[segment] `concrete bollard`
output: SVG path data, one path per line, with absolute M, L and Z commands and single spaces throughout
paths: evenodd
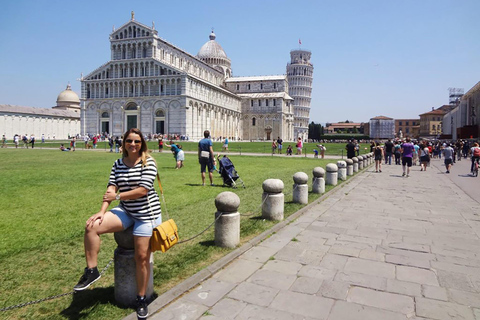
M 325 180 L 324 178 L 325 174 L 325 170 L 321 167 L 316 167 L 313 169 L 312 188 L 312 192 L 317 194 L 321 194 L 325 193 Z
M 282 180 L 278 179 L 268 179 L 263 182 L 262 186 L 263 190 L 262 201 L 262 218 L 272 220 L 280 221 L 284 219 L 284 196 L 283 192 L 284 188 L 284 184 Z
M 302 172 L 298 172 L 293 175 L 294 184 L 293 187 L 293 202 L 296 203 L 304 204 L 308 204 L 308 176 L 306 173 Z
M 352 176 L 353 174 L 353 160 L 351 159 L 346 159 L 345 161 L 347 165 L 347 176 Z
M 369 165 L 373 163 L 374 157 L 373 153 L 369 153 Z
M 366 155 L 362 158 L 364 158 L 363 161 L 363 167 L 366 168 L 367 168 L 369 163 L 368 162 L 368 155 Z
M 358 165 L 359 161 L 357 157 L 353 157 L 351 160 L 353 161 L 353 172 L 358 172 Z
M 336 164 L 330 163 L 326 165 L 326 184 L 329 185 L 333 185 L 333 186 L 337 185 L 338 181 L 338 168 Z
M 238 208 L 240 204 L 240 198 L 235 193 L 227 191 L 219 194 L 215 199 L 215 204 L 217 211 L 215 214 L 215 245 L 220 247 L 233 248 L 237 246 L 240 242 L 240 215 L 238 211 Z
M 341 160 L 342 161 L 337 161 L 338 173 L 338 179 L 343 180 L 341 181 L 346 181 L 347 179 L 347 165 L 345 161 Z
M 114 252 L 114 296 L 117 304 L 124 307 L 130 307 L 135 306 L 137 293 L 136 274 L 136 268 L 133 233 L 133 226 L 123 231 L 113 233 L 118 246 Z M 149 302 L 153 295 L 153 254 L 150 255 L 150 272 L 147 286 L 146 297 Z
M 358 161 L 358 170 L 362 170 L 364 165 L 363 158 L 363 156 L 359 156 L 357 157 Z

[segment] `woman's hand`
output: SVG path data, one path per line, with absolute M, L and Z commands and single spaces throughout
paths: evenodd
M 99 223 L 100 225 L 103 221 L 105 213 L 103 212 L 98 212 L 89 218 L 86 222 L 86 228 L 93 227 L 96 220 L 100 220 Z
M 115 190 L 109 189 L 108 189 L 104 195 L 103 198 L 103 202 L 109 202 L 109 203 L 115 200 L 116 194 Z

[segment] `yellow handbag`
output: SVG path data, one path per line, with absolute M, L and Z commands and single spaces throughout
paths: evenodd
M 153 229 L 153 233 L 150 242 L 151 251 L 154 252 L 160 250 L 163 252 L 165 252 L 178 242 L 179 238 L 178 233 L 178 228 L 176 224 L 173 219 L 169 219 Z
M 178 228 L 176 224 L 172 218 L 167 220 L 153 229 L 152 236 L 150 240 L 150 247 L 152 252 L 160 250 L 164 253 L 168 250 L 179 241 Z M 157 172 L 157 177 L 160 191 L 165 205 L 165 199 L 163 194 L 163 190 L 158 173 Z M 168 218 L 168 212 L 165 206 L 165 211 Z

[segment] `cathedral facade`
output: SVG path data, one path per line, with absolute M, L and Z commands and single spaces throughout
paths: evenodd
M 160 38 L 154 25 L 148 26 L 136 21 L 132 12 L 131 20 L 112 32 L 110 36 L 111 60 L 104 64 L 81 79 L 81 134 L 108 133 L 112 135 L 120 135 L 130 128 L 137 127 L 145 134 L 159 134 L 182 135 L 194 140 L 203 139 L 203 131 L 209 129 L 213 138 L 228 137 L 233 140 L 271 140 L 280 137 L 285 140 L 295 140 L 293 99 L 289 94 L 289 85 L 287 75 L 254 77 L 233 77 L 230 60 L 212 32 L 208 40 L 194 56 Z

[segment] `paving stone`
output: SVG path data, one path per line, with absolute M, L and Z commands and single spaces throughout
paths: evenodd
M 311 265 L 306 265 L 301 268 L 298 273 L 298 276 L 300 276 L 319 279 L 322 280 L 333 280 L 334 277 L 337 271 L 317 266 Z
M 328 318 L 328 320 L 406 320 L 406 316 L 403 314 L 390 311 L 367 306 L 363 306 L 358 304 L 342 301 L 336 301 Z
M 358 257 L 360 253 L 361 249 L 350 248 L 350 247 L 338 245 L 339 244 L 334 244 L 336 245 L 332 245 L 331 249 L 329 251 L 330 254 L 334 254 L 347 256 L 354 257 Z
M 286 290 L 290 288 L 297 278 L 297 276 L 295 275 L 281 273 L 270 270 L 262 269 L 255 272 L 247 281 L 255 284 L 272 288 L 281 289 Z
M 302 247 L 302 243 L 295 242 L 295 245 L 290 245 L 282 249 L 275 255 L 275 259 L 286 261 L 295 262 L 302 264 L 308 264 L 319 265 L 322 259 L 326 252 L 313 250 L 309 250 Z
M 370 238 L 363 236 L 357 236 L 342 234 L 343 235 L 339 235 L 337 238 L 338 241 L 345 241 L 363 243 L 377 245 L 381 244 L 381 239 Z
M 475 293 L 457 290 L 455 289 L 449 289 L 448 292 L 449 292 L 450 300 L 457 303 L 468 306 L 478 308 L 480 308 L 480 295 L 479 293 Z
M 386 254 L 385 257 L 385 261 L 392 264 L 399 265 L 409 266 L 427 269 L 430 269 L 430 261 L 428 260 L 417 259 L 410 257 L 395 255 Z
M 452 272 L 447 272 L 442 270 L 438 270 L 437 275 L 439 282 L 442 287 L 456 289 L 464 291 L 475 292 L 476 290 L 474 283 L 471 280 L 469 276 Z
M 289 289 L 290 291 L 308 294 L 314 294 L 318 292 L 323 281 L 323 280 L 315 278 L 303 277 L 298 277 L 293 284 Z
M 403 256 L 410 257 L 414 259 L 430 260 L 434 260 L 436 258 L 434 254 L 430 253 L 417 252 L 413 251 L 405 250 L 401 249 L 391 248 L 387 246 L 377 246 L 377 250 L 375 251 L 387 254 Z
M 219 280 L 232 283 L 238 283 L 245 280 L 253 274 L 257 270 L 259 269 L 264 265 L 261 263 L 254 262 L 241 259 L 235 259 L 232 263 L 228 265 L 223 269 L 216 273 L 213 277 Z
M 343 270 L 346 263 L 348 259 L 348 257 L 340 255 L 333 254 L 331 253 L 327 253 L 323 258 L 319 265 L 320 266 L 328 269 L 339 270 Z
M 240 258 L 243 259 L 256 262 L 263 263 L 267 261 L 276 254 L 278 250 L 277 249 L 260 246 L 255 246 L 243 254 Z
M 419 252 L 430 253 L 430 248 L 428 245 L 416 244 L 406 243 L 400 242 L 394 242 L 388 244 L 389 247 L 399 249 L 412 251 Z
M 386 278 L 390 278 L 395 279 L 395 266 L 393 265 L 380 262 L 362 259 L 353 258 L 349 258 L 345 266 L 344 271 L 347 272 L 352 272 L 364 274 Z
M 322 297 L 287 291 L 281 291 L 270 305 L 271 308 L 291 313 L 309 317 L 314 317 L 317 319 L 327 319 L 327 318 L 334 303 L 334 300 Z
M 378 308 L 392 311 L 402 313 L 406 315 L 413 315 L 414 311 L 414 299 L 408 296 L 379 291 L 374 290 L 365 288 L 357 287 L 351 287 L 348 293 L 347 301 Z
M 149 317 L 149 319 L 156 320 L 175 320 L 179 319 L 186 320 L 195 320 L 202 316 L 208 309 L 206 306 L 189 301 L 181 299 L 174 302 L 159 312 Z
M 393 279 L 387 279 L 387 286 L 386 291 L 399 294 L 411 296 L 421 296 L 421 285 L 416 283 L 410 282 L 401 281 Z
M 437 300 L 448 301 L 448 299 L 447 290 L 444 288 L 436 286 L 422 285 L 422 296 L 426 298 Z
M 324 280 L 321 285 L 320 288 L 317 293 L 325 297 L 336 299 L 345 300 L 347 296 L 349 290 L 351 286 L 347 283 L 340 281 L 338 281 Z
M 302 267 L 302 265 L 298 263 L 286 261 L 276 260 L 269 260 L 263 267 L 263 269 L 268 270 L 276 271 L 280 273 L 291 275 L 296 275 L 298 272 Z
M 480 320 L 480 309 L 474 308 L 473 311 L 474 311 L 474 315 L 476 320 Z
M 439 286 L 439 284 L 436 275 L 433 271 L 429 270 L 411 267 L 403 266 L 396 266 L 396 277 L 398 280 L 418 283 L 423 284 Z
M 225 282 L 219 280 L 212 277 L 194 289 L 183 298 L 200 304 L 202 304 L 211 307 L 221 299 L 226 294 L 233 289 L 235 285 L 233 283 Z
M 284 311 L 280 311 L 269 308 L 262 307 L 254 305 L 249 305 L 244 309 L 240 313 L 234 320 L 252 320 L 256 319 L 267 320 L 315 320 L 310 318 L 306 318 L 303 316 L 296 314 L 292 314 Z
M 378 261 L 384 262 L 385 260 L 385 254 L 368 249 L 365 249 L 360 251 L 359 258 L 364 259 Z
M 386 290 L 387 280 L 386 278 L 374 277 L 376 276 L 362 274 L 351 272 L 338 272 L 333 281 L 339 281 L 349 283 L 349 284 L 379 290 Z
M 474 320 L 474 317 L 472 309 L 458 304 L 447 302 L 416 297 L 415 299 L 416 305 L 416 315 L 423 317 L 428 317 L 433 319 L 444 320 L 458 319 L 467 320 Z
M 228 297 L 234 299 L 243 301 L 248 303 L 266 307 L 273 301 L 274 297 L 278 294 L 279 290 L 277 289 L 261 286 L 252 283 L 244 282 L 240 284 L 228 294 Z
M 218 302 L 215 306 L 208 311 L 208 313 L 221 319 L 233 319 L 248 305 L 244 302 L 227 298 L 224 298 Z
M 473 267 L 461 265 L 453 263 L 437 261 L 432 261 L 431 264 L 433 269 L 439 269 L 452 272 L 470 275 L 476 275 L 480 274 L 480 268 Z

